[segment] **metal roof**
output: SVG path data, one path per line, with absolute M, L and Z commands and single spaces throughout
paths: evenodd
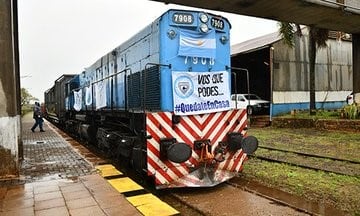
M 271 46 L 271 44 L 280 40 L 281 40 L 281 35 L 280 37 L 279 32 L 276 32 L 272 33 L 262 36 L 246 41 L 236 44 L 232 45 L 231 48 L 231 56 L 234 56 L 238 54 L 251 52 L 254 51 L 258 50 Z
M 280 32 L 275 32 L 268 34 L 252 39 L 239 43 L 235 44 L 231 46 L 231 56 L 235 56 L 239 54 L 242 54 L 251 52 L 263 49 L 269 47 L 276 42 L 277 42 L 283 39 L 279 33 Z M 350 42 L 352 41 L 352 37 L 350 34 L 346 34 L 341 32 L 333 31 L 329 31 L 329 39 L 336 39 L 341 36 L 341 40 L 344 41 Z M 308 35 L 308 31 L 306 27 L 301 27 L 302 35 Z M 341 35 L 336 35 L 340 33 Z

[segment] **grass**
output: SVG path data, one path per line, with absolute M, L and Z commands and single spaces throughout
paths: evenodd
M 265 128 L 252 128 L 248 133 L 258 138 L 260 145 L 278 148 L 298 151 L 346 159 L 357 161 L 360 161 L 360 133 L 337 131 L 328 131 L 324 130 L 322 131 L 306 128 L 297 129 L 279 128 L 274 128 L 269 127 Z
M 309 200 L 328 203 L 341 210 L 349 212 L 351 214 L 356 215 L 356 213 L 360 213 L 360 178 L 352 177 L 341 175 L 331 174 L 319 171 L 310 170 L 283 164 L 274 163 L 263 161 L 256 159 L 250 159 L 244 167 L 243 173 L 247 178 L 254 179 L 270 187 L 274 187 L 292 194 L 304 197 Z
M 316 171 L 288 165 L 268 162 L 252 158 L 244 165 L 243 176 L 254 179 L 268 186 L 277 188 L 290 193 L 305 197 L 310 200 L 321 202 L 325 202 L 334 206 L 339 209 L 347 212 L 351 215 L 360 215 L 360 178 Z M 248 132 L 258 138 L 260 145 L 318 154 L 331 156 L 360 161 L 360 133 L 356 133 L 337 131 L 320 131 L 312 129 L 293 129 L 273 128 L 272 127 L 259 129 L 251 128 Z
M 21 116 L 23 116 L 27 114 L 28 113 L 33 111 L 32 106 L 28 105 L 25 105 L 21 107 Z
M 291 112 L 293 113 L 289 113 L 278 117 L 292 118 L 297 117 L 295 118 L 306 119 L 340 119 L 341 115 L 341 110 L 318 110 L 316 111 L 316 115 L 310 115 L 309 111 L 308 111 L 295 110 Z

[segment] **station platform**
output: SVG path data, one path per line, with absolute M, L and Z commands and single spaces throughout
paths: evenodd
M 124 215 L 128 216 L 145 215 L 178 215 L 177 211 L 153 195 L 145 193 L 132 197 L 126 197 L 124 193 L 136 190 L 143 190 L 143 188 L 125 176 L 107 161 L 98 157 L 48 122 L 44 122 L 44 132 L 40 132 L 38 127 L 33 133 L 30 129 L 34 122 L 31 113 L 22 118 L 23 159 L 21 163 L 20 178 L 0 180 L 0 215 L 10 216 L 14 215 L 29 216 L 63 216 L 70 215 L 74 216 L 91 215 L 97 216 L 106 215 Z

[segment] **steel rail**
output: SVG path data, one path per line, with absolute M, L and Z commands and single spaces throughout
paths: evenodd
M 272 162 L 285 164 L 302 168 L 318 171 L 322 171 L 328 173 L 333 173 L 346 176 L 351 176 L 359 178 L 360 176 L 359 174 L 353 174 L 345 172 L 337 171 L 325 168 L 319 168 L 312 166 L 295 163 L 284 160 L 276 159 L 263 156 L 255 155 L 249 155 L 249 157 L 256 158 L 258 159 L 267 161 Z
M 346 162 L 357 164 L 360 164 L 360 161 L 356 161 L 340 158 L 332 157 L 323 155 L 313 154 L 303 152 L 288 150 L 284 149 L 280 149 L 266 146 L 259 146 L 259 148 L 261 148 L 265 149 L 278 151 L 291 153 L 300 155 L 305 156 L 317 158 L 330 159 L 330 160 Z

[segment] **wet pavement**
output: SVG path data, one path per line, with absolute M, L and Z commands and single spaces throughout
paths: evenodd
M 273 188 L 267 187 L 255 181 L 249 181 L 248 179 L 240 177 L 235 177 L 227 182 L 211 188 L 196 188 L 174 189 L 170 197 L 165 197 L 174 205 L 177 203 L 185 203 L 184 207 L 181 208 L 181 212 L 190 212 L 188 215 L 228 216 L 232 215 L 251 216 L 255 215 L 264 216 L 262 215 L 270 216 L 274 215 L 279 216 L 295 216 L 314 215 L 335 216 L 350 215 L 324 203 L 319 203 L 307 200 L 303 197 L 298 196 Z
M 305 212 L 300 211 L 270 199 L 234 187 L 227 184 L 222 184 L 212 188 L 207 189 L 201 188 L 189 190 L 180 190 L 175 193 L 175 196 L 183 202 L 190 204 L 194 208 L 198 209 L 202 214 L 212 216 L 228 216 L 232 215 L 251 216 L 269 216 L 273 215 L 282 216 L 298 216 L 313 215 Z
M 142 215 L 124 196 L 117 191 L 102 177 L 98 173 L 95 166 L 106 162 L 90 152 L 84 147 L 80 145 L 68 137 L 64 139 L 62 132 L 45 122 L 44 127 L 45 132 L 39 132 L 39 128 L 33 133 L 30 129 L 33 123 L 32 115 L 26 115 L 22 120 L 22 135 L 24 154 L 24 159 L 21 164 L 20 178 L 14 179 L 0 180 L 0 215 L 40 216 L 45 215 L 57 216 L 72 215 Z
M 133 215 L 141 215 L 125 198 L 111 187 L 103 178 L 96 174 L 79 177 L 77 180 L 57 179 L 59 180 L 44 180 L 18 185 L 14 185 L 6 187 L 1 187 L 0 192 L 0 215 L 13 216 L 61 216 L 72 215 L 76 216 L 85 215 Z

